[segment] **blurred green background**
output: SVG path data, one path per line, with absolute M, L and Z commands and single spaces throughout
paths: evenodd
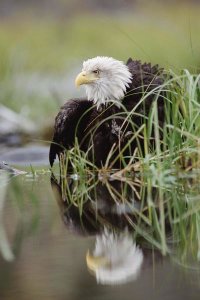
M 193 72 L 198 72 L 200 68 L 200 1 L 144 1 L 118 0 L 114 1 L 98 0 L 75 0 L 71 1 L 63 0 L 37 0 L 33 1 L 19 0 L 0 0 L 0 83 L 1 87 L 0 98 L 0 103 L 15 111 L 22 118 L 31 121 L 37 138 L 50 139 L 55 116 L 61 104 L 71 97 L 84 96 L 84 89 L 77 90 L 74 86 L 74 79 L 76 75 L 82 68 L 82 60 L 99 55 L 111 56 L 124 61 L 130 56 L 148 62 L 157 63 L 178 73 L 185 68 Z

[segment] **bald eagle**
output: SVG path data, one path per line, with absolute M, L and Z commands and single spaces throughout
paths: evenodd
M 131 139 L 128 149 L 123 154 L 131 156 L 138 144 L 138 140 L 133 138 L 134 134 L 138 129 L 147 119 L 152 107 L 153 102 L 157 101 L 159 125 L 163 127 L 165 102 L 161 88 L 167 78 L 162 69 L 157 65 L 152 66 L 150 63 L 145 63 L 129 58 L 126 64 L 111 57 L 103 57 L 99 56 L 83 62 L 83 67 L 81 72 L 76 78 L 75 83 L 77 87 L 84 85 L 87 97 L 86 99 L 70 99 L 62 106 L 55 120 L 54 133 L 50 149 L 49 158 L 51 167 L 53 165 L 56 155 L 60 156 L 64 149 L 70 149 L 74 146 L 75 138 L 77 138 L 80 148 L 85 152 L 92 148 L 89 152 L 88 156 L 98 167 L 104 164 L 109 153 L 113 146 L 115 157 Z

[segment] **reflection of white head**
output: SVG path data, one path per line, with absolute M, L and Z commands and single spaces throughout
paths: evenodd
M 93 255 L 90 255 L 88 251 L 86 258 L 88 268 L 94 272 L 98 283 L 107 284 L 117 284 L 124 283 L 131 280 L 135 279 L 139 273 L 143 260 L 143 253 L 136 245 L 133 241 L 132 236 L 126 231 L 122 233 L 118 234 L 111 233 L 106 230 L 101 236 L 97 236 L 96 243 Z

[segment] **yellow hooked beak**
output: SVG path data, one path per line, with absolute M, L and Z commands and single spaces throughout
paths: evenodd
M 92 256 L 89 252 L 89 250 L 86 255 L 86 262 L 88 267 L 91 271 L 95 271 L 99 268 L 103 266 L 109 265 L 108 264 L 108 259 L 107 261 L 106 257 L 102 256 L 96 256 L 98 257 Z
M 86 72 L 82 71 L 83 72 L 79 73 L 75 80 L 75 84 L 78 88 L 80 85 L 92 83 L 93 82 L 97 80 L 98 79 L 95 75 L 95 74 L 92 73 L 86 74 Z

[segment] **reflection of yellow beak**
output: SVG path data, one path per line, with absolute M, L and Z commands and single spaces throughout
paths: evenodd
M 78 88 L 80 85 L 87 84 L 94 82 L 97 78 L 96 79 L 95 74 L 86 74 L 86 72 L 82 71 L 84 72 L 79 73 L 75 80 L 75 84 Z
M 107 261 L 106 257 L 102 256 L 97 256 L 97 257 L 90 255 L 89 250 L 88 251 L 86 255 L 86 261 L 87 265 L 90 270 L 95 271 L 99 268 L 103 266 L 109 265 L 108 264 L 108 259 Z

